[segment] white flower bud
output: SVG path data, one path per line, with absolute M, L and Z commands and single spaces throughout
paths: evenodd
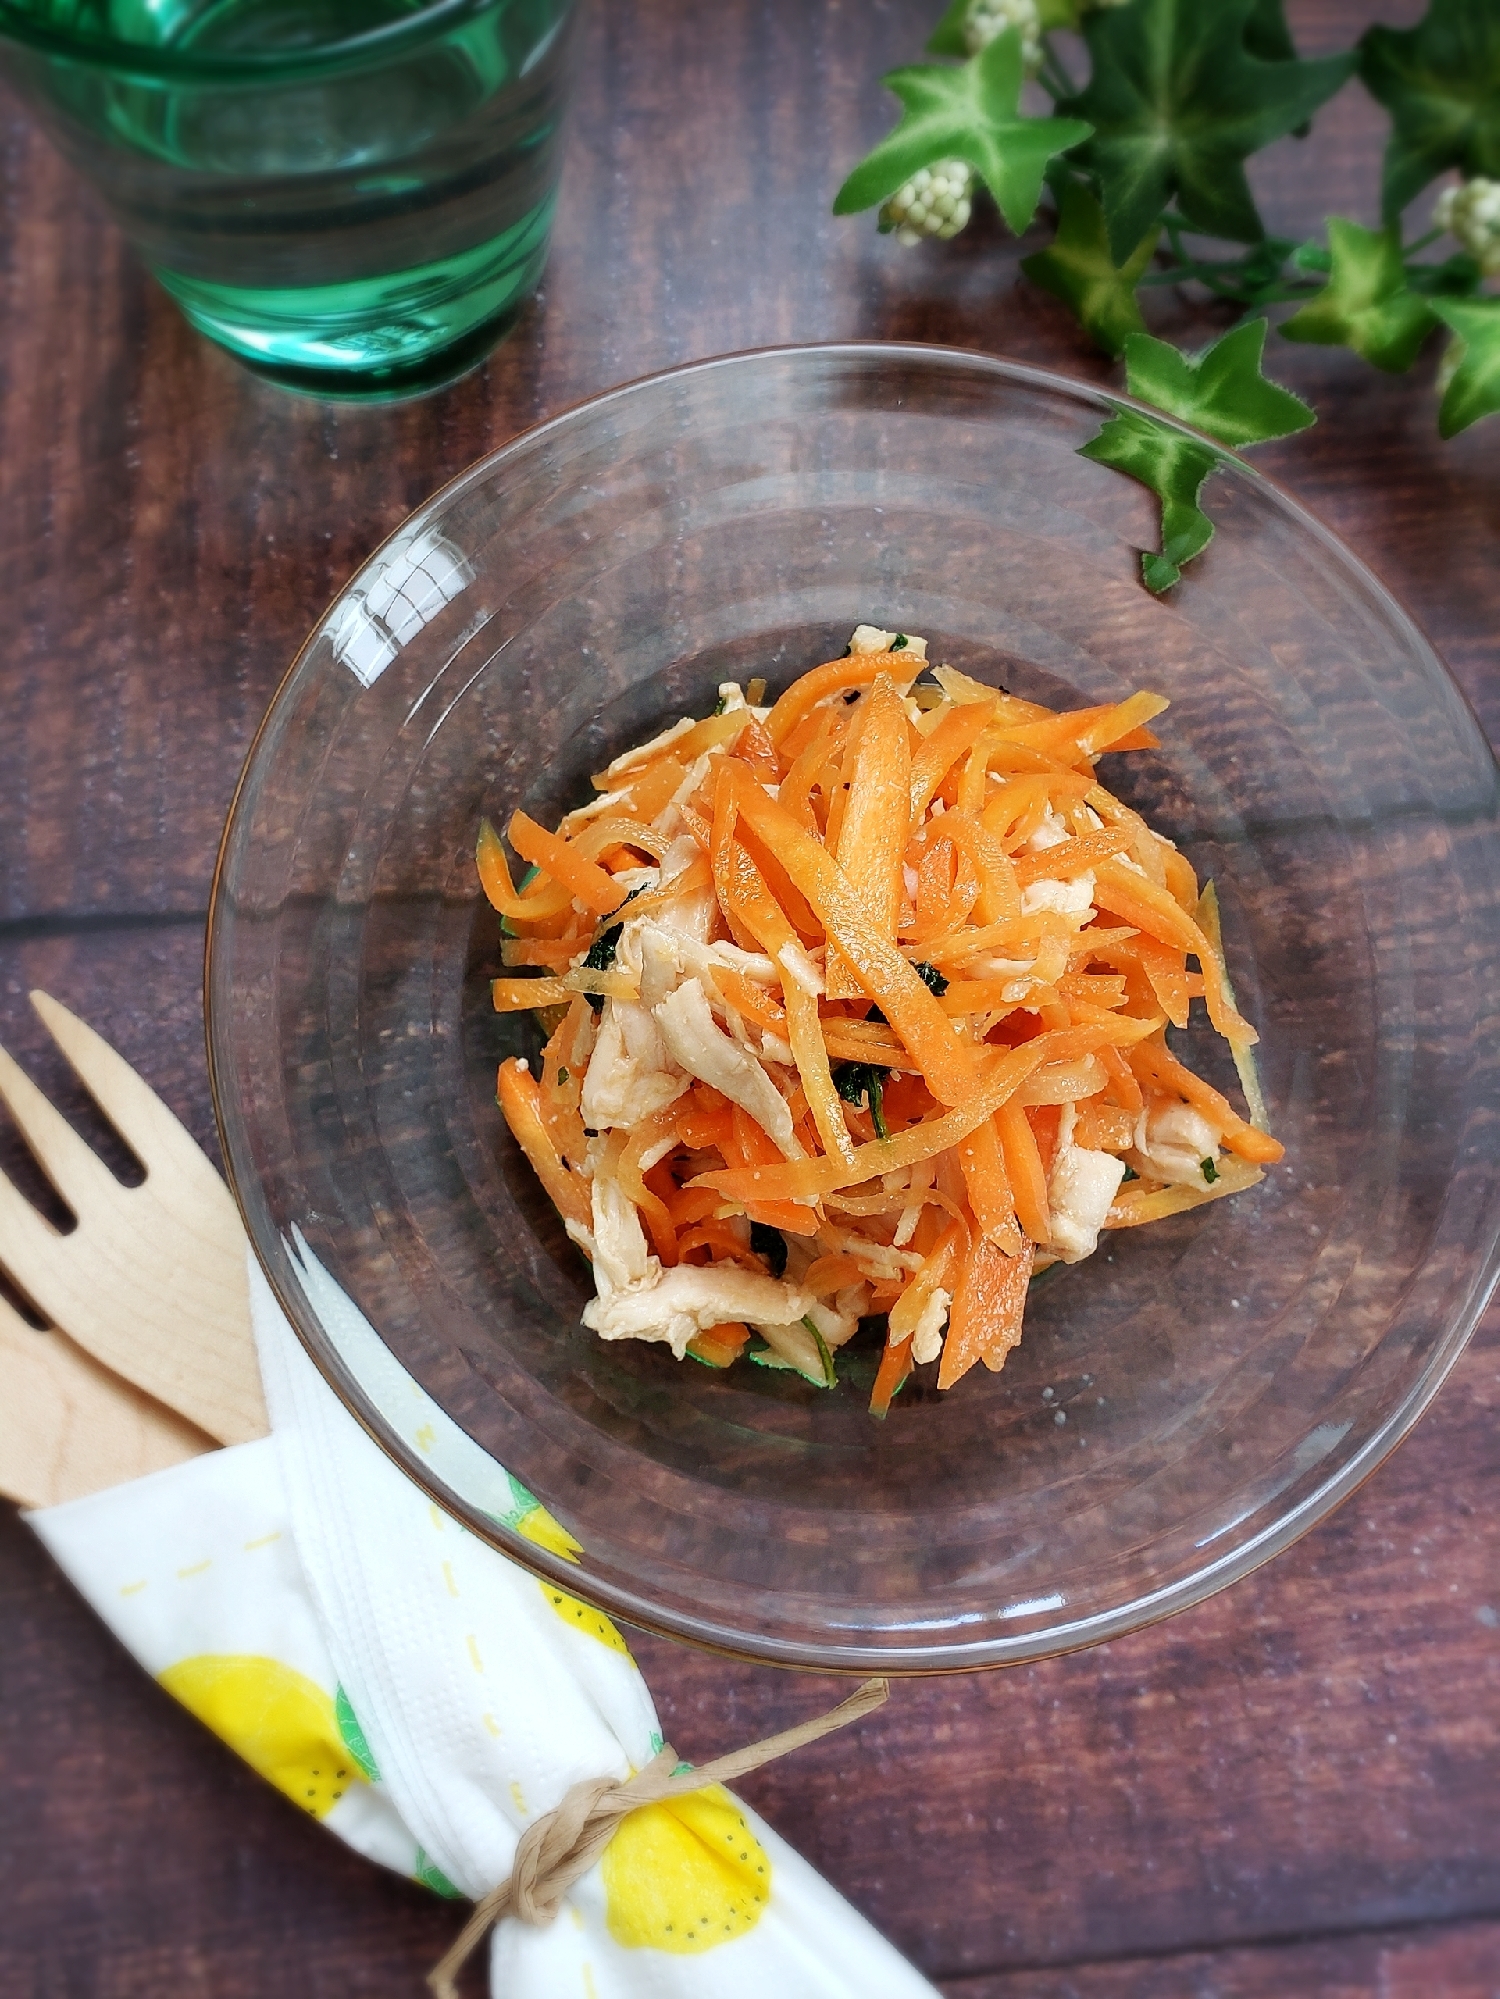
M 961 161 L 947 161 L 920 170 L 898 189 L 879 210 L 878 225 L 883 233 L 893 233 L 900 244 L 910 247 L 929 237 L 950 240 L 968 223 L 972 210 L 973 171 Z
M 1023 64 L 1028 75 L 1035 75 L 1041 59 L 1041 28 L 1037 0 L 971 0 L 964 26 L 964 39 L 970 55 L 977 54 L 1007 28 L 1020 28 Z
M 1440 195 L 1433 211 L 1433 225 L 1449 232 L 1476 260 L 1486 276 L 1500 272 L 1500 181 L 1476 177 L 1458 186 L 1446 188 Z

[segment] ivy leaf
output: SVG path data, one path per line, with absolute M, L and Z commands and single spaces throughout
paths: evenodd
M 1256 317 L 1233 329 L 1194 357 L 1144 333 L 1131 334 L 1125 344 L 1128 392 L 1237 449 L 1304 430 L 1317 420 L 1314 411 L 1298 397 L 1265 377 L 1261 369 L 1267 322 Z
M 925 45 L 928 53 L 966 58 L 969 53 L 965 36 L 970 4 L 970 0 L 953 0 Z
M 1457 364 L 1447 385 L 1439 413 L 1439 432 L 1447 440 L 1481 418 L 1500 411 L 1500 298 L 1491 297 L 1477 300 L 1434 299 L 1431 310 L 1454 332 Z
M 1283 0 L 1254 0 L 1245 28 L 1244 45 L 1250 54 L 1264 61 L 1296 61 L 1297 53 L 1284 13 Z
M 1329 282 L 1281 326 L 1281 334 L 1294 341 L 1348 346 L 1380 369 L 1396 373 L 1407 371 L 1435 322 L 1432 308 L 1408 287 L 1398 228 L 1374 231 L 1342 218 L 1330 218 L 1327 226 L 1331 258 Z
M 1245 46 L 1248 52 L 1264 61 L 1296 61 L 1297 53 L 1285 16 L 1283 0 L 1255 0 L 1245 28 Z M 1310 120 L 1292 129 L 1296 137 L 1305 137 L 1311 130 Z
M 1106 421 L 1098 436 L 1080 448 L 1080 455 L 1116 469 L 1149 488 L 1161 500 L 1162 552 L 1142 551 L 1143 581 L 1153 593 L 1160 594 L 1179 580 L 1182 566 L 1208 546 L 1215 528 L 1198 503 L 1202 485 L 1221 458 L 1214 448 L 1173 429 L 1141 412 L 1120 410 Z
M 1265 378 L 1260 367 L 1266 329 L 1264 320 L 1254 319 L 1230 331 L 1196 357 L 1143 333 L 1131 333 L 1124 342 L 1129 393 L 1203 429 L 1223 444 L 1243 447 L 1301 430 L 1317 419 L 1301 399 Z M 1146 485 L 1161 500 L 1162 552 L 1142 552 L 1143 580 L 1157 595 L 1177 582 L 1184 564 L 1203 551 L 1214 534 L 1213 524 L 1199 502 L 1205 479 L 1228 454 L 1203 440 L 1189 437 L 1143 412 L 1119 410 L 1079 454 L 1110 466 Z
M 1058 230 L 1051 246 L 1021 260 L 1021 268 L 1034 284 L 1065 302 L 1097 345 L 1113 357 L 1120 353 L 1128 335 L 1145 330 L 1135 291 L 1156 247 L 1159 231 L 1153 225 L 1123 264 L 1117 266 L 1111 255 L 1103 211 L 1098 201 L 1081 182 L 1066 182 L 1058 192 Z
M 1421 22 L 1407 31 L 1376 25 L 1365 33 L 1357 50 L 1361 78 L 1368 90 L 1389 112 L 1393 121 L 1383 173 L 1383 213 L 1393 223 L 1424 186 L 1449 167 L 1458 167 L 1465 177 L 1500 177 L 1500 11 L 1491 0 L 1433 0 Z
M 1353 53 L 1314 60 L 1266 60 L 1246 47 L 1247 32 L 1266 45 L 1268 15 L 1262 0 L 1128 0 L 1128 4 L 1091 12 L 1083 24 L 1093 63 L 1090 81 L 1083 93 L 1059 103 L 1059 111 L 1091 121 L 1096 133 L 1075 158 L 1100 181 L 1112 255 L 1126 259 L 1175 193 L 1183 219 L 1198 230 L 1237 241 L 1257 242 L 1265 233 L 1244 173 L 1243 159 L 1302 124 L 1343 83 L 1354 63 Z
M 965 36 L 971 0 L 953 0 L 926 44 L 927 53 L 966 59 L 970 53 Z
M 1035 213 L 1047 160 L 1089 136 L 1089 125 L 1072 118 L 1031 119 L 1018 114 L 1023 76 L 1019 29 L 1008 29 L 963 66 L 916 65 L 889 72 L 882 80 L 905 107 L 902 120 L 849 175 L 834 200 L 834 214 L 855 213 L 884 201 L 919 169 L 949 158 L 966 162 L 987 185 L 1011 230 L 1020 235 Z

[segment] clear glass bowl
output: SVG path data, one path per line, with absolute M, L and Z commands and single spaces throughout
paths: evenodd
M 1472 715 L 1432 651 L 1386 592 L 1318 522 L 1238 463 L 1213 475 L 1217 540 L 1164 602 L 1141 588 L 1137 551 L 1155 532 L 1150 498 L 1128 479 L 1076 455 L 1110 407 L 1096 391 L 974 354 L 851 344 L 754 354 L 696 364 L 605 395 L 519 438 L 448 486 L 375 556 L 324 618 L 292 668 L 252 749 L 225 835 L 211 921 L 208 996 L 212 1067 L 226 1156 L 259 1256 L 304 1342 L 358 1417 L 435 1498 L 514 1558 L 623 1619 L 748 1658 L 829 1669 L 937 1670 L 1003 1664 L 1113 1636 L 1195 1601 L 1287 1544 L 1362 1480 L 1411 1425 L 1460 1351 L 1496 1276 L 1497 769 Z M 746 1365 L 722 1375 L 638 1343 L 603 1344 L 578 1324 L 590 1280 L 494 1107 L 495 1064 L 534 1033 L 487 1002 L 499 941 L 471 860 L 480 815 L 554 817 L 586 794 L 587 773 L 682 712 L 705 712 L 725 677 L 780 682 L 839 649 L 860 619 L 927 634 L 932 656 L 1055 705 L 1111 700 L 1143 683 L 1172 697 L 1159 752 L 1115 761 L 1112 780 L 1217 881 L 1234 984 L 1262 1034 L 1261 1075 L 1288 1161 L 1251 1193 L 1109 1240 L 1101 1254 L 1036 1286 L 1022 1346 L 997 1378 L 979 1369 L 948 1394 L 910 1386 L 879 1425 L 855 1382 L 830 1392 Z M 522 1533 L 499 1461 L 583 1546 L 576 1564 Z M 475 1443 L 453 1451 L 413 1418 L 413 1378 Z M 340 1334 L 342 1291 L 379 1331 L 362 1345 Z M 1194 1029 L 1192 1058 L 1232 1089 L 1220 1050 Z

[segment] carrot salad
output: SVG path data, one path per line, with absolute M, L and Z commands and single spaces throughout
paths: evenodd
M 913 1368 L 933 1365 L 945 1390 L 980 1362 L 997 1371 L 1020 1338 L 1028 1284 L 1041 1269 L 1090 1256 L 1102 1231 L 1135 1227 L 1251 1187 L 1284 1150 L 1267 1131 L 1251 1051 L 1257 1034 L 1238 1012 L 1222 956 L 1216 901 L 1178 850 L 1098 781 L 1100 754 L 1158 746 L 1149 725 L 1169 704 L 1155 693 L 1059 714 L 927 661 L 924 640 L 860 626 L 846 655 L 808 670 L 769 706 L 761 682 L 724 686 L 713 715 L 679 721 L 593 778 L 599 796 L 550 830 L 517 810 L 508 825 L 509 847 L 532 870 L 517 888 L 501 839 L 487 821 L 478 836 L 478 874 L 505 930 L 495 1008 L 538 1011 L 549 1035 L 538 1066 L 512 1058 L 499 1067 L 498 1099 L 511 1131 L 595 1274 L 584 1322 L 604 1339 L 647 1339 L 720 1369 L 745 1356 L 834 1386 L 837 1351 L 873 1316 L 888 1329 L 870 1407 L 880 1417 Z M 1167 1027 L 1186 1027 L 1194 999 L 1234 1053 L 1248 1118 L 1168 1049 Z

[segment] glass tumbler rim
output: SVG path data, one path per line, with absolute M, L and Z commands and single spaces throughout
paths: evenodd
M 111 36 L 79 35 L 38 21 L 10 0 L 0 0 L 0 47 L 9 42 L 52 60 L 145 81 L 248 86 L 281 84 L 290 79 L 350 73 L 406 55 L 469 20 L 507 5 L 509 0 L 432 0 L 418 13 L 333 40 L 315 48 L 280 51 L 204 54 L 173 47 L 156 47 Z

